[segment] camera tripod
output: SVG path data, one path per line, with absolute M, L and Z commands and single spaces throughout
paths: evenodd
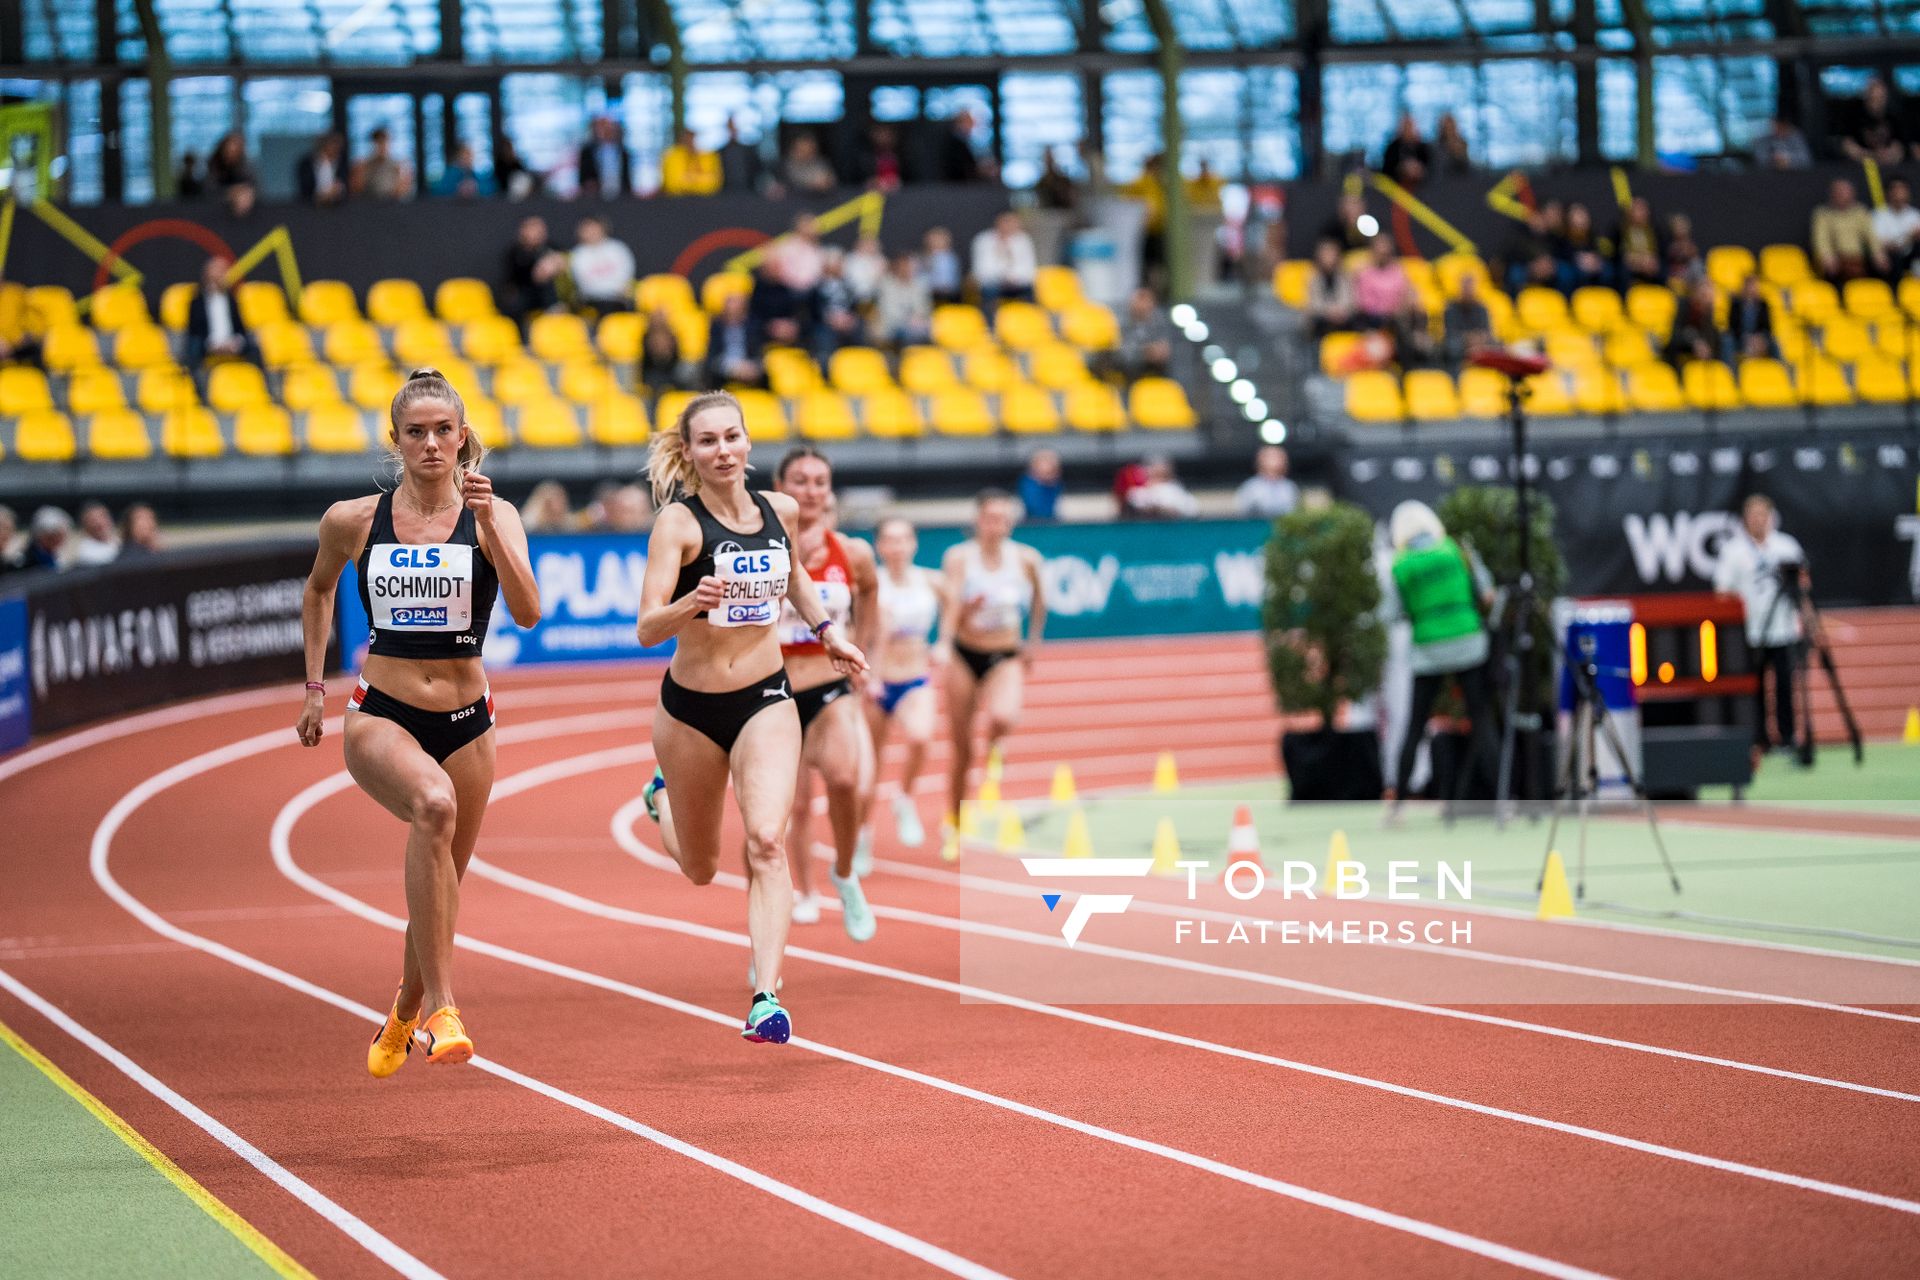
M 1526 400 L 1531 390 L 1517 371 L 1508 369 L 1509 420 L 1512 435 L 1510 467 L 1515 491 L 1518 575 L 1510 591 L 1505 593 L 1500 610 L 1500 629 L 1504 637 L 1504 665 L 1507 679 L 1493 815 L 1496 829 L 1502 829 L 1514 808 L 1514 778 L 1518 740 L 1521 728 L 1538 729 L 1538 711 L 1530 706 L 1528 692 L 1533 672 L 1534 621 L 1543 604 L 1537 599 L 1531 552 L 1531 483 L 1528 471 Z
M 1816 655 L 1826 675 L 1851 746 L 1856 767 L 1864 763 L 1863 736 L 1843 690 L 1830 646 L 1811 638 L 1823 633 L 1817 608 L 1802 589 L 1799 577 L 1805 566 L 1797 560 L 1777 566 L 1778 588 L 1766 616 L 1761 636 L 1769 635 L 1783 605 L 1802 618 L 1802 633 L 1791 645 L 1790 678 L 1799 716 L 1795 729 L 1798 742 L 1781 744 L 1794 747 L 1796 760 L 1805 768 L 1814 764 L 1815 742 L 1808 670 L 1809 651 Z M 1764 702 L 1756 703 L 1760 721 L 1756 728 L 1763 736 L 1766 732 Z M 1756 671 L 1756 680 L 1764 679 L 1764 671 Z

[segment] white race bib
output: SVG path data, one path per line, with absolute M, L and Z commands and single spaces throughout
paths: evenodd
M 846 583 L 816 577 L 815 582 L 817 593 L 827 617 L 845 633 L 852 611 L 852 591 Z M 819 644 L 817 636 L 789 600 L 783 603 L 780 620 L 782 645 L 792 647 Z
M 375 544 L 368 557 L 367 586 L 374 628 L 399 632 L 462 632 L 472 629 L 473 546 L 462 543 L 439 544 Z
M 779 606 L 786 593 L 791 565 L 788 551 L 780 546 L 741 551 L 716 551 L 714 555 L 715 575 L 725 584 L 722 605 L 708 612 L 707 623 L 717 627 L 772 626 L 778 618 Z

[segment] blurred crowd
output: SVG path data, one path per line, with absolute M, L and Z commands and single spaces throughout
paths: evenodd
M 125 507 L 117 521 L 106 504 L 91 500 L 80 507 L 78 521 L 60 506 L 44 505 L 35 510 L 23 530 L 13 509 L 0 504 L 0 575 L 33 569 L 64 570 L 98 566 L 154 554 L 161 549 L 158 520 L 152 506 L 137 502 Z

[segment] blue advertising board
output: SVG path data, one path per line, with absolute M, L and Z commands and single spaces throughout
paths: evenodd
M 30 733 L 30 694 L 28 666 L 28 608 L 24 597 L 16 595 L 0 599 L 0 751 L 10 751 L 26 744 Z

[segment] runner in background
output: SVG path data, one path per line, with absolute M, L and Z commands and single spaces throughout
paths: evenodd
M 877 784 L 868 791 L 855 869 L 864 876 L 870 866 L 873 806 L 878 795 L 877 774 L 891 730 L 897 725 L 904 747 L 904 762 L 898 785 L 891 798 L 896 834 L 903 847 L 918 848 L 924 843 L 925 831 L 913 798 L 935 722 L 935 698 L 930 669 L 931 639 L 940 613 L 940 578 L 913 563 L 918 550 L 917 533 L 906 517 L 892 516 L 882 520 L 876 530 L 875 547 L 879 557 L 878 592 L 881 619 L 866 712 L 874 743 Z

